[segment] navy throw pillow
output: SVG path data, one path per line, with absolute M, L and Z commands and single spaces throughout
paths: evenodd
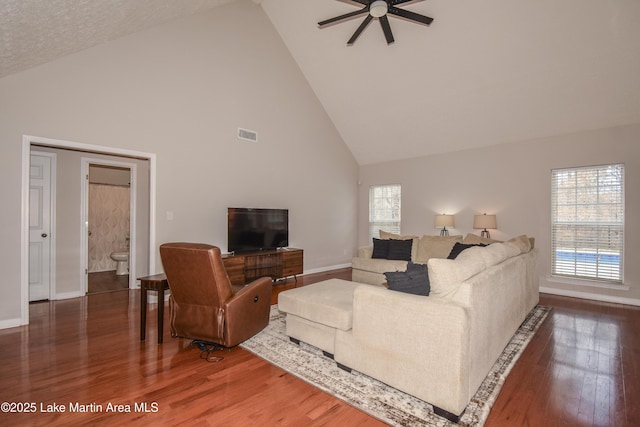
M 389 240 L 389 251 L 387 259 L 392 260 L 396 260 L 411 261 L 411 255 L 413 239 L 407 240 Z
M 377 259 L 387 259 L 389 254 L 389 244 L 390 240 L 386 240 L 373 238 L 373 249 L 372 258 Z
M 408 293 L 418 295 L 428 296 L 430 293 L 430 284 L 428 274 L 427 266 L 422 264 L 416 264 L 409 261 L 406 272 L 390 272 L 384 273 L 387 280 L 387 285 L 390 290 Z
M 471 248 L 469 247 L 480 246 L 480 247 L 489 246 L 486 244 L 465 244 L 457 242 L 456 242 L 453 247 L 447 258 L 448 259 L 456 259 L 458 255 L 466 249 Z

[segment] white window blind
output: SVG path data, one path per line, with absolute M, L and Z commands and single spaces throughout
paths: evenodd
M 620 164 L 552 170 L 552 271 L 553 275 L 566 276 L 621 283 L 623 278 L 624 196 L 624 165 Z
M 381 186 L 374 186 L 370 187 L 369 198 L 369 221 L 370 239 L 374 237 L 378 239 L 380 230 L 386 231 L 391 233 L 400 234 L 401 210 L 401 185 L 385 185 Z

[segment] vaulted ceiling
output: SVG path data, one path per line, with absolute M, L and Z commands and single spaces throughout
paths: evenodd
M 319 30 L 317 22 L 362 8 L 356 2 L 329 0 L 253 0 L 262 6 L 360 165 L 512 142 L 591 129 L 640 122 L 640 2 L 636 0 L 485 0 L 481 1 L 431 0 L 410 2 L 400 7 L 435 18 L 429 27 L 389 17 L 396 43 L 388 45 L 376 18 L 352 47 L 345 44 L 362 21 L 362 17 Z M 0 78 L 112 39 L 174 19 L 236 0 L 0 0 Z

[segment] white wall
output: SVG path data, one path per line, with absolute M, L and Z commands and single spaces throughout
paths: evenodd
M 290 245 L 305 248 L 305 271 L 349 263 L 357 243 L 357 165 L 260 6 L 243 0 L 210 11 L 116 40 L 0 80 L 0 187 L 5 206 L 0 212 L 0 270 L 4 273 L 0 289 L 0 327 L 12 326 L 20 316 L 21 143 L 24 134 L 156 154 L 157 164 L 157 243 L 179 240 L 212 243 L 226 250 L 226 210 L 228 206 L 275 207 L 290 209 Z M 242 142 L 235 137 L 238 126 L 259 132 L 258 143 Z M 172 212 L 174 220 L 168 220 L 167 212 Z M 161 264 L 156 250 L 156 266 Z
M 504 240 L 523 233 L 534 237 L 539 251 L 538 266 L 541 287 L 544 291 L 616 302 L 640 304 L 640 264 L 636 261 L 640 250 L 640 124 L 589 131 L 479 149 L 366 166 L 360 168 L 359 213 L 359 245 L 368 245 L 368 190 L 371 185 L 398 183 L 402 185 L 402 234 L 439 234 L 439 230 L 433 228 L 434 214 L 439 213 L 455 214 L 456 227 L 450 234 L 480 233 L 472 229 L 473 215 L 482 213 L 497 214 L 498 229 L 490 232 L 493 238 Z M 579 284 L 560 283 L 550 278 L 550 209 L 551 169 L 603 164 L 624 162 L 626 171 L 625 252 L 624 287 L 620 288 L 585 286 L 586 281 Z

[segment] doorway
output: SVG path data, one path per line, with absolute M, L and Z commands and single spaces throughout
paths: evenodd
M 82 156 L 80 160 L 82 176 L 81 217 L 82 230 L 81 235 L 81 256 L 83 270 L 82 293 L 87 294 L 97 290 L 89 287 L 89 279 L 111 279 L 111 283 L 98 285 L 99 290 L 104 287 L 115 288 L 126 281 L 126 288 L 135 289 L 136 285 L 138 253 L 137 249 L 138 187 L 138 163 L 119 157 L 86 157 Z M 128 253 L 127 274 L 117 278 L 111 277 L 107 274 L 92 274 L 112 270 L 115 276 L 117 263 L 110 257 L 113 252 Z M 90 198 L 92 194 L 99 200 L 91 206 Z M 110 212 L 117 209 L 122 211 L 118 213 Z M 100 185 L 91 185 L 92 177 L 95 183 Z M 95 218 L 90 218 L 92 213 Z
M 49 299 L 54 300 L 80 297 L 87 294 L 87 223 L 81 221 L 83 206 L 86 206 L 86 192 L 84 187 L 88 187 L 85 172 L 80 166 L 80 155 L 92 155 L 101 160 L 108 159 L 119 159 L 126 163 L 141 164 L 138 183 L 143 190 L 139 193 L 138 216 L 137 221 L 131 223 L 139 222 L 136 233 L 132 227 L 130 233 L 132 249 L 137 235 L 138 240 L 130 258 L 132 269 L 129 279 L 129 288 L 138 288 L 136 277 L 155 273 L 156 258 L 155 253 L 155 180 L 156 154 L 25 135 L 22 142 L 22 186 L 21 255 L 21 291 L 20 324 L 25 325 L 29 323 L 29 291 L 30 269 L 29 227 L 31 210 L 30 205 L 30 150 L 58 152 L 57 188 L 65 193 L 55 195 L 60 200 L 57 206 L 59 215 L 55 215 L 56 220 L 53 226 L 57 231 L 57 241 L 52 250 L 56 257 L 50 269 L 55 271 L 52 282 Z M 68 155 L 76 158 L 72 162 L 72 167 L 68 167 L 60 160 Z M 138 256 L 138 265 L 134 264 L 136 252 Z
M 131 188 L 132 174 L 132 167 L 116 166 L 111 162 L 107 164 L 90 162 L 88 166 L 87 222 L 87 294 L 122 290 L 130 288 L 129 262 L 130 256 L 131 225 L 135 222 L 135 217 L 130 214 L 135 211 L 135 186 Z

